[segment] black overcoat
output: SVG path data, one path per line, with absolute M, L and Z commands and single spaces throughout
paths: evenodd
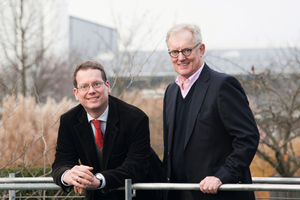
M 86 199 L 103 199 L 112 193 L 120 199 L 125 199 L 125 195 L 124 190 L 114 190 L 125 185 L 125 179 L 132 179 L 132 183 L 149 182 L 156 182 L 161 176 L 161 162 L 156 154 L 150 146 L 149 127 L 149 121 L 147 115 L 139 109 L 120 100 L 112 96 L 109 96 L 109 109 L 103 149 L 103 162 L 104 170 L 100 172 L 100 163 L 97 156 L 94 135 L 90 123 L 88 123 L 87 114 L 82 105 L 78 105 L 61 116 L 56 149 L 55 160 L 52 166 L 53 171 L 52 174 L 54 181 L 66 192 L 70 191 L 71 187 L 64 186 L 61 182 L 61 176 L 67 170 L 78 164 L 80 159 L 81 164 L 94 167 L 93 174 L 99 172 L 103 174 L 106 180 L 106 185 L 105 190 L 86 190 Z M 143 192 L 137 191 L 137 195 L 136 199 L 159 199 L 159 197 L 153 196 L 160 192 L 147 191 Z
M 239 82 L 232 76 L 214 71 L 205 64 L 203 69 L 196 83 L 192 101 L 189 112 L 188 121 L 184 143 L 184 164 L 188 181 L 190 183 L 198 183 L 207 176 L 214 176 L 219 178 L 223 184 L 230 183 L 235 183 L 239 184 L 252 182 L 249 166 L 256 152 L 259 141 L 259 132 L 251 110 L 245 93 Z M 163 163 L 167 176 L 167 182 L 173 182 L 170 179 L 172 171 L 171 163 L 172 151 L 172 140 L 174 129 L 177 95 L 181 90 L 175 82 L 169 85 L 166 90 L 164 100 L 163 116 L 164 126 L 164 159 Z M 216 194 L 204 194 L 200 191 L 192 191 L 194 200 L 221 200 L 225 199 L 236 200 L 254 200 L 254 192 L 219 192 Z

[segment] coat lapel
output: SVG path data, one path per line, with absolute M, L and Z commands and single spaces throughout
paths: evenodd
M 170 124 L 170 126 L 167 126 L 171 129 L 168 132 L 168 150 L 171 151 L 172 144 L 173 138 L 174 128 L 176 112 L 176 105 L 177 97 L 179 90 L 179 88 L 176 83 L 172 83 L 174 84 L 169 88 L 170 94 L 168 97 L 167 101 L 168 101 L 166 109 L 166 114 L 168 117 L 167 124 Z M 171 88 L 172 87 L 174 88 Z
M 197 116 L 199 112 L 206 94 L 207 90 L 209 86 L 209 83 L 207 82 L 209 79 L 210 68 L 205 64 L 203 67 L 202 71 L 196 83 L 192 101 L 191 104 L 188 118 L 186 134 L 185 136 L 184 149 L 185 149 L 190 137 L 192 133 L 196 122 Z
M 94 139 L 94 135 L 90 124 L 88 123 L 87 114 L 85 110 L 83 108 L 77 116 L 78 120 L 79 120 L 79 124 L 78 124 L 74 127 L 82 147 L 85 155 L 87 155 L 88 162 L 90 163 L 90 166 L 97 166 L 98 169 L 100 167 L 97 157 L 98 159 L 96 148 Z
M 103 149 L 103 154 L 104 170 L 108 169 L 107 168 L 108 160 L 111 154 L 118 131 L 119 130 L 117 126 L 116 125 L 119 120 L 119 118 L 117 114 L 118 113 L 117 108 L 113 99 L 110 95 L 109 98 L 109 109 L 107 123 L 105 134 L 104 144 Z

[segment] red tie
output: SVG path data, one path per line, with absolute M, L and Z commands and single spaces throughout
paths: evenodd
M 96 129 L 95 138 L 96 143 L 99 148 L 102 149 L 104 140 L 104 134 L 102 133 L 100 123 L 102 123 L 98 120 L 92 120 L 92 122 L 94 125 Z

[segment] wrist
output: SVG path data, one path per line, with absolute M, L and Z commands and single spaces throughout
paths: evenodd
M 97 181 L 97 186 L 98 184 L 97 188 L 101 188 L 101 187 L 103 183 L 103 175 L 99 173 L 97 173 L 96 172 L 95 177 Z

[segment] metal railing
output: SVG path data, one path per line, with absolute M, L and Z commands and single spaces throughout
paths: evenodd
M 272 177 L 253 177 L 253 184 L 224 184 L 220 186 L 219 191 L 300 191 L 300 178 L 294 178 Z M 21 178 L 14 178 L 12 174 L 9 178 L 0 178 L 0 190 L 8 190 L 12 191 L 16 190 L 61 190 L 60 187 L 53 183 L 53 179 L 50 177 L 37 177 L 31 178 L 27 177 Z M 199 185 L 195 183 L 192 184 L 188 183 L 138 183 L 132 184 L 131 179 L 125 179 L 125 187 L 120 188 L 118 189 L 125 190 L 125 200 L 132 200 L 132 198 L 136 196 L 136 190 L 199 190 Z M 10 194 L 10 199 L 14 199 L 14 193 L 12 192 Z M 90 190 L 93 188 L 88 188 L 86 189 Z

